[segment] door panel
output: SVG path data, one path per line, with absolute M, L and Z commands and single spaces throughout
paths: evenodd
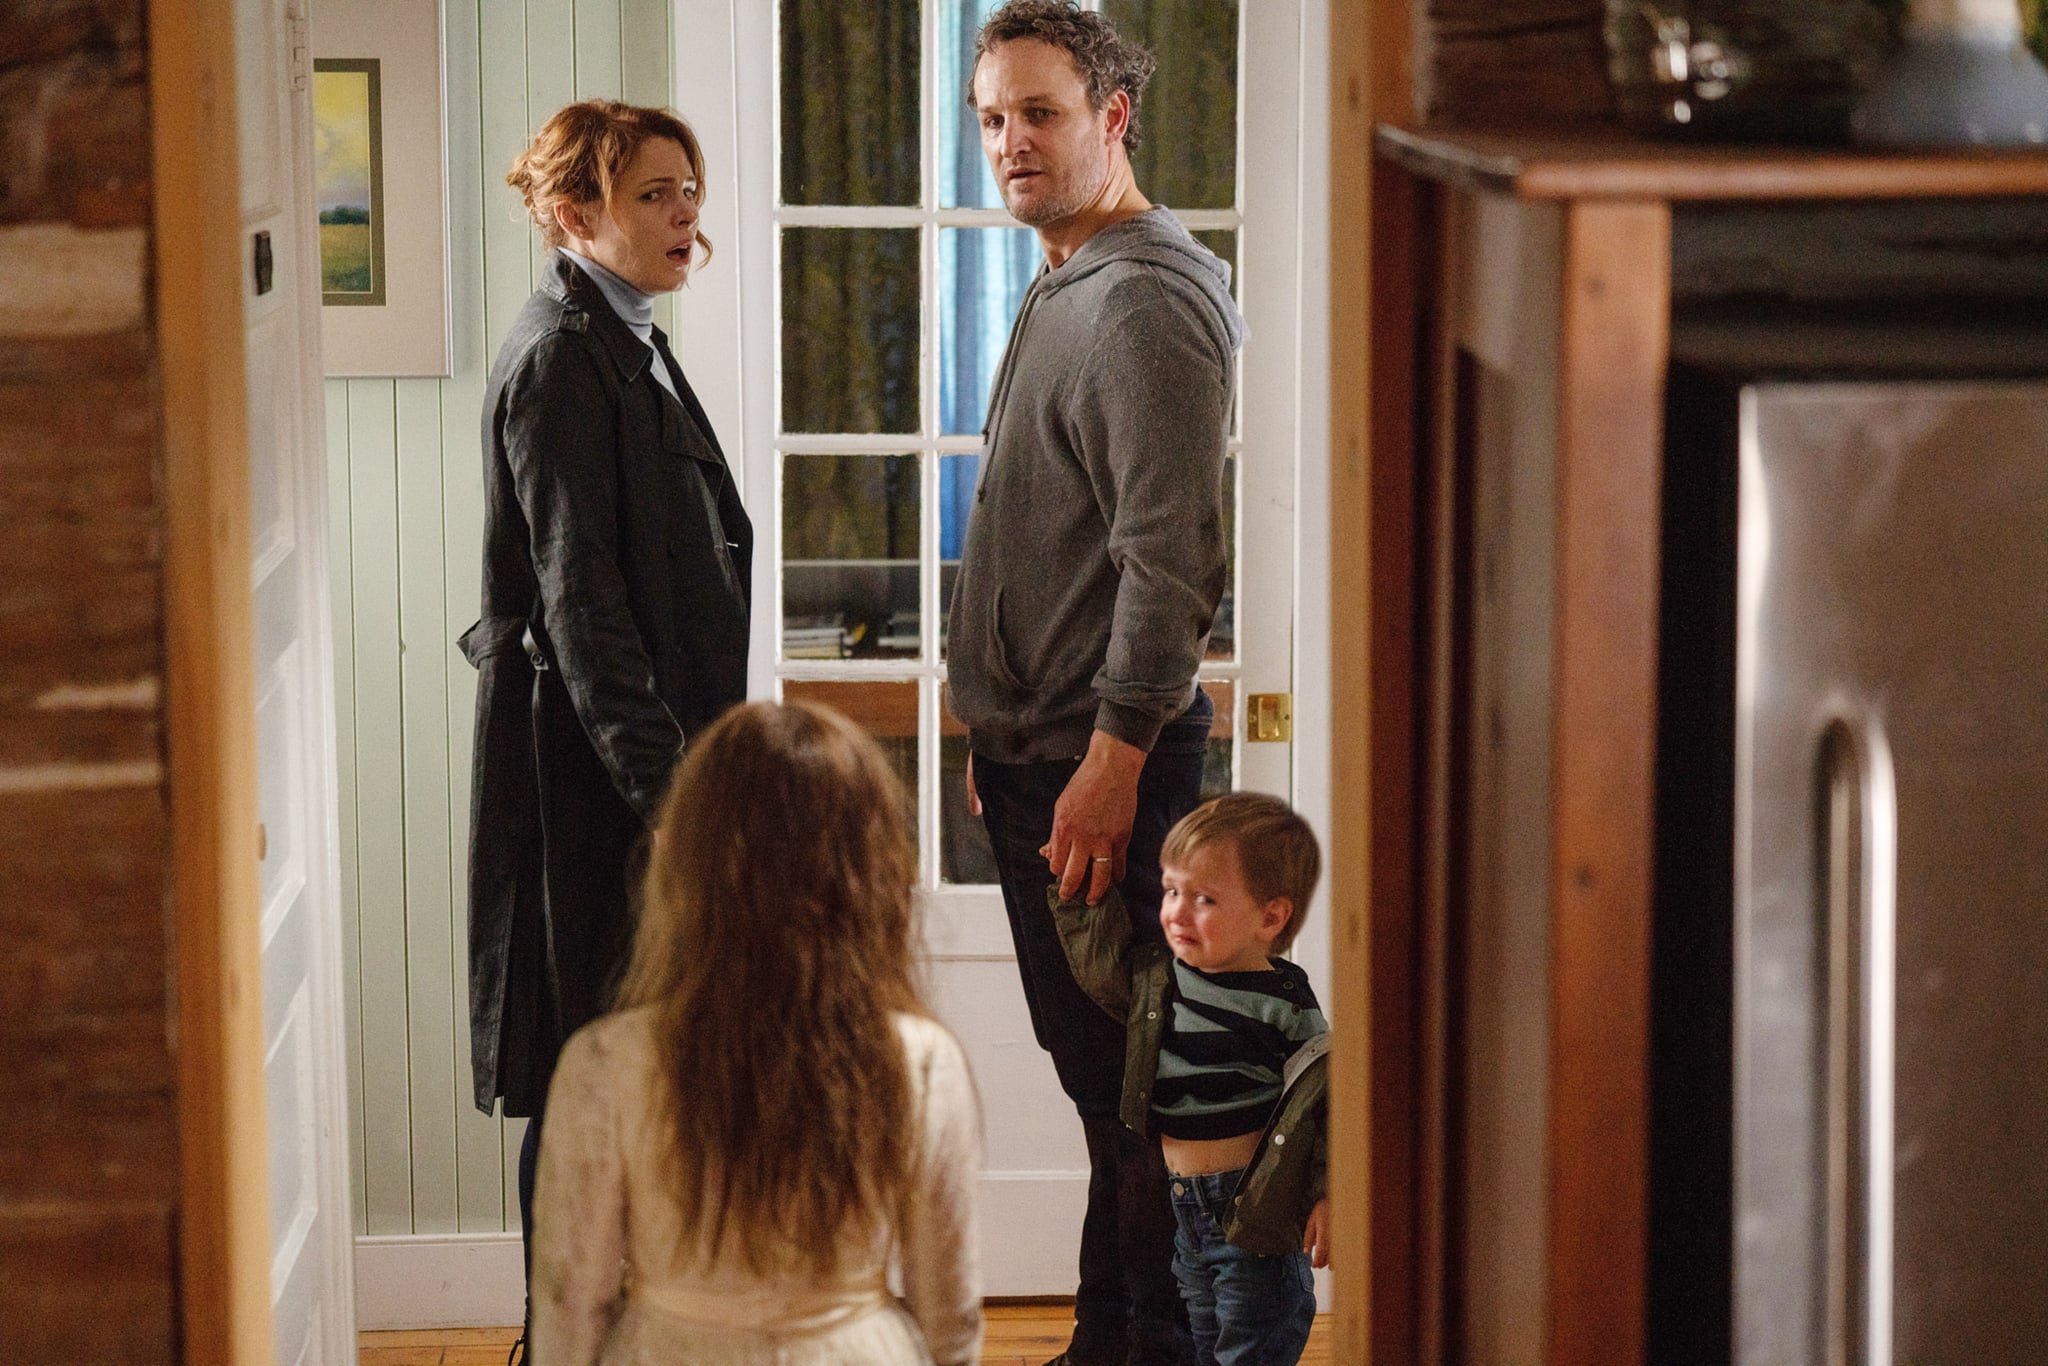
M 948 958 L 933 962 L 930 977 L 931 1006 L 960 1039 L 978 1085 L 984 1110 L 984 1176 L 979 1193 L 985 1293 L 994 1296 L 1072 1293 L 1076 1239 L 1085 1205 L 1088 1160 L 1072 1107 L 1059 1091 L 1049 1061 L 1034 1039 L 1005 927 L 995 953 L 984 959 Z M 991 917 L 980 915 L 972 923 L 985 924 Z M 1004 925 L 999 905 L 993 917 Z
M 312 261 L 311 138 L 302 13 L 294 0 L 242 0 L 237 6 L 237 61 L 243 206 L 240 234 L 251 269 L 244 275 L 256 679 L 262 957 L 272 1230 L 272 1295 L 276 1355 L 279 1362 L 343 1362 L 354 1358 L 341 1055 L 335 777 L 317 339 L 317 284 Z M 271 263 L 269 281 L 260 281 L 258 240 L 267 240 Z
M 873 61 L 850 66 L 827 57 L 858 7 L 792 0 L 742 7 L 683 0 L 678 31 L 735 32 L 739 96 L 732 113 L 698 102 L 686 110 L 710 146 L 737 146 L 739 314 L 685 334 L 747 336 L 742 463 L 761 544 L 756 603 L 756 688 L 781 696 L 812 695 L 848 708 L 908 771 L 917 804 L 929 983 L 937 1010 L 961 1038 L 977 1071 L 989 1139 L 983 1188 L 984 1266 L 991 1295 L 1070 1294 L 1088 1165 L 1080 1128 L 1028 1023 L 1003 902 L 996 887 L 978 819 L 965 814 L 960 730 L 942 708 L 946 606 L 967 530 L 989 383 L 1043 249 L 1002 210 L 963 100 L 975 32 L 994 0 L 935 0 L 920 7 L 873 8 Z M 1211 0 L 1201 6 L 1108 0 L 1099 5 L 1127 36 L 1154 46 L 1165 62 L 1149 93 L 1138 183 L 1240 271 L 1234 288 L 1249 322 L 1224 500 L 1234 554 L 1232 582 L 1200 677 L 1220 705 L 1204 787 L 1294 793 L 1293 745 L 1244 742 L 1243 707 L 1248 692 L 1294 692 L 1299 593 L 1297 466 L 1302 412 L 1300 298 L 1303 6 L 1295 0 Z M 872 364 L 846 366 L 838 335 L 870 337 Z M 831 282 L 852 272 L 877 285 L 849 304 Z M 890 102 L 891 120 L 864 117 L 889 88 L 921 93 Z M 811 149 L 853 147 L 863 176 Z M 694 291 L 682 301 L 686 325 L 706 304 Z M 922 33 L 898 22 L 922 11 Z

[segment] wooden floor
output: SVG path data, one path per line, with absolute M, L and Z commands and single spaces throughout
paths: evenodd
M 517 1329 L 453 1329 L 392 1332 L 367 1332 L 360 1334 L 360 1366 L 503 1366 Z M 992 1304 L 988 1310 L 982 1366 L 1040 1366 L 1065 1348 L 1072 1323 L 1070 1303 Z M 1318 1315 L 1301 1366 L 1329 1366 L 1331 1359 L 1328 1315 Z

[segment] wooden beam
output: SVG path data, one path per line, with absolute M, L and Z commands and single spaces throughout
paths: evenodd
M 1971 148 L 1882 152 L 1661 142 L 1598 129 L 1567 132 L 1521 132 L 1385 127 L 1376 133 L 1379 153 L 1432 180 L 1478 192 L 1509 194 L 1527 199 L 1713 202 L 1957 198 L 2017 198 L 2048 195 L 2048 159 L 2035 148 Z
M 1405 1356 L 1389 1346 L 1381 1325 L 1406 1325 L 1410 1292 L 1406 1248 L 1390 1256 L 1386 1218 L 1376 1203 L 1389 1175 L 1404 1181 L 1412 1139 L 1407 1127 L 1382 1131 L 1376 1061 L 1404 1044 L 1384 1033 L 1385 1013 L 1379 1008 L 1374 918 L 1379 906 L 1376 841 L 1386 837 L 1405 847 L 1409 834 L 1376 828 L 1390 809 L 1381 789 L 1407 777 L 1382 768 L 1379 749 L 1388 734 L 1407 734 L 1405 717 L 1389 724 L 1385 708 L 1375 709 L 1375 672 L 1392 642 L 1380 639 L 1379 624 L 1406 611 L 1407 582 L 1382 583 L 1384 510 L 1376 506 L 1375 461 L 1384 442 L 1375 425 L 1382 383 L 1374 362 L 1406 347 L 1413 320 L 1389 316 L 1373 293 L 1380 278 L 1401 279 L 1407 263 L 1404 231 L 1386 243 L 1376 237 L 1383 221 L 1402 222 L 1400 205 L 1387 220 L 1376 190 L 1371 148 L 1375 122 L 1415 123 L 1413 18 L 1407 5 L 1330 0 L 1330 136 L 1331 627 L 1332 715 L 1363 719 L 1363 724 L 1338 726 L 1332 736 L 1332 819 L 1333 993 L 1336 1003 L 1331 1125 L 1336 1293 L 1333 1359 L 1353 1363 L 1400 1363 Z
M 1418 1363 L 1416 1287 L 1419 1065 L 1423 1046 L 1418 1030 L 1417 754 L 1419 688 L 1417 539 L 1419 456 L 1424 440 L 1418 403 L 1430 385 L 1422 313 L 1435 253 L 1427 217 L 1436 189 L 1385 163 L 1374 169 L 1370 498 L 1370 693 L 1362 710 L 1371 739 L 1370 788 L 1369 930 L 1372 1039 L 1372 1354 L 1376 1363 Z
M 1369 702 L 1369 585 L 1368 398 L 1369 364 L 1370 141 L 1375 119 L 1374 28 L 1384 7 L 1362 0 L 1330 0 L 1330 317 L 1331 716 L 1363 717 Z M 1335 1283 L 1334 1360 L 1366 1363 L 1374 1288 L 1371 1269 L 1370 968 L 1368 943 L 1370 723 L 1335 726 L 1331 735 L 1332 843 L 1330 854 L 1334 1030 L 1330 1129 Z
M 259 931 L 258 840 L 240 179 L 237 149 L 235 14 L 231 0 L 150 0 L 157 301 L 164 414 L 166 689 L 172 848 L 173 986 L 180 1119 L 179 1286 L 186 1362 L 246 1366 L 273 1359 Z
M 1552 977 L 1548 1242 L 1548 1360 L 1574 1366 L 1641 1366 L 1646 1351 L 1650 975 L 1660 467 L 1669 324 L 1670 210 L 1663 202 L 1573 202 L 1567 207 L 1560 307 L 1551 861 Z
M 1477 379 L 1471 355 L 1460 345 L 1456 317 L 1460 258 L 1467 240 L 1468 201 L 1435 186 L 1439 208 L 1429 277 L 1417 282 L 1432 298 L 1432 321 L 1417 345 L 1429 361 L 1430 415 L 1417 456 L 1427 463 L 1417 489 L 1416 774 L 1414 1049 L 1415 1089 L 1415 1361 L 1431 1363 L 1462 1361 L 1465 1068 L 1464 946 L 1469 918 L 1474 562 Z

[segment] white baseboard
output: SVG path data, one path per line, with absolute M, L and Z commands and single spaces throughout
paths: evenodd
M 367 1330 L 506 1326 L 520 1323 L 524 1309 L 522 1240 L 514 1233 L 362 1237 L 355 1240 L 355 1278 L 358 1327 Z M 1086 1189 L 1085 1172 L 1008 1172 L 987 1174 L 981 1183 L 979 1212 L 986 1294 L 997 1296 L 1072 1295 L 1076 1271 L 1075 1253 Z M 1318 1276 L 1320 1298 L 1327 1305 L 1327 1276 Z M 1036 1230 L 1036 1238 L 1019 1238 L 1025 1229 Z
M 518 1234 L 495 1233 L 466 1235 L 359 1237 L 355 1242 L 355 1283 L 358 1328 L 370 1330 L 508 1326 L 521 1323 L 524 1312 L 524 1276 L 522 1243 Z
M 519 1324 L 524 1312 L 523 1254 L 518 1234 L 478 1234 L 360 1237 L 355 1240 L 355 1277 L 358 1327 L 363 1330 L 501 1326 Z M 1085 1172 L 990 1173 L 981 1182 L 979 1207 L 986 1294 L 998 1296 L 1072 1295 L 1076 1271 L 1075 1255 L 1086 1190 Z M 1036 1237 L 1020 1236 L 1021 1230 L 1034 1230 Z

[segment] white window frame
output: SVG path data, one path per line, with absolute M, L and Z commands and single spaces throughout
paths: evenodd
M 938 109 L 931 65 L 921 73 L 923 206 L 915 208 L 787 208 L 778 204 L 776 0 L 674 0 L 677 104 L 706 146 L 709 195 L 703 222 L 718 250 L 678 308 L 677 351 L 725 445 L 757 529 L 749 694 L 774 697 L 781 678 L 919 682 L 919 822 L 930 951 L 943 957 L 1011 957 L 1011 944 L 995 890 L 939 882 L 937 691 L 939 456 L 978 452 L 979 436 L 938 436 L 938 362 L 934 339 L 939 228 L 1016 225 L 1003 210 L 936 208 L 937 119 L 956 112 Z M 1239 547 L 1293 543 L 1294 555 L 1254 602 L 1241 569 L 1236 596 L 1237 659 L 1203 665 L 1201 677 L 1233 684 L 1233 772 L 1237 785 L 1288 794 L 1328 843 L 1329 818 L 1328 481 L 1327 312 L 1328 0 L 1242 0 L 1237 209 L 1180 213 L 1187 227 L 1237 231 L 1242 303 L 1251 334 L 1242 362 L 1240 434 L 1230 444 L 1238 463 Z M 778 436 L 780 226 L 918 227 L 922 232 L 921 431 L 913 436 Z M 917 658 L 898 661 L 780 661 L 780 453 L 916 454 L 920 457 L 922 650 Z M 1291 746 L 1244 744 L 1242 716 L 1247 692 L 1293 692 L 1297 741 Z M 1297 949 L 1321 987 L 1327 970 L 1327 916 L 1321 916 Z M 938 6 L 923 8 L 923 52 L 935 51 Z M 1261 454 L 1285 468 L 1280 478 L 1263 478 Z M 1248 98 L 1249 92 L 1282 92 L 1294 98 Z

